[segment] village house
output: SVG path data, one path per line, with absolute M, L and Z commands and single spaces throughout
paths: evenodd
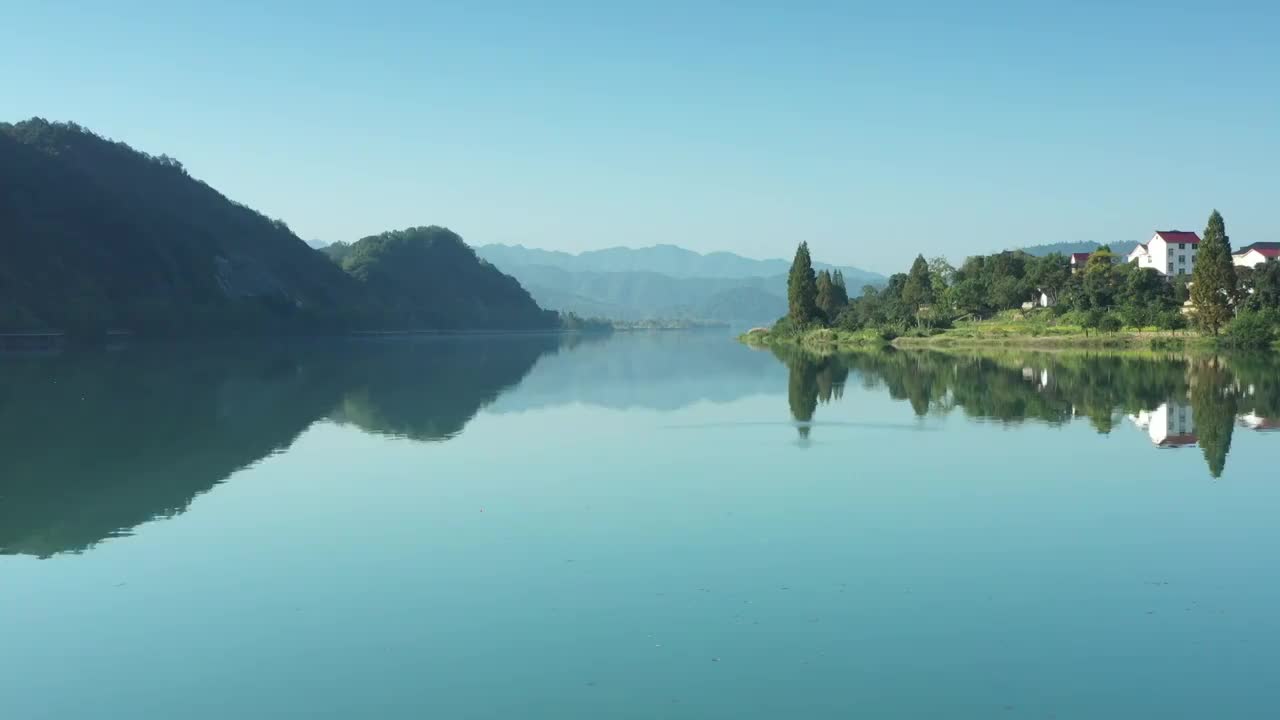
M 1085 252 L 1079 253 L 1072 253 L 1069 258 L 1071 271 L 1072 273 L 1081 272 L 1084 270 L 1091 255 L 1091 253 Z
M 1195 232 L 1172 230 L 1170 231 L 1157 231 L 1148 243 L 1139 245 L 1127 256 L 1128 262 L 1136 262 L 1140 268 L 1152 268 L 1167 279 L 1179 275 L 1190 275 L 1194 269 L 1196 254 L 1200 241 L 1199 237 Z
M 1254 268 L 1272 259 L 1280 260 L 1280 242 L 1257 242 L 1240 249 L 1233 254 L 1233 262 L 1235 266 Z

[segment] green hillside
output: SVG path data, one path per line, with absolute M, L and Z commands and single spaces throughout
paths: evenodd
M 233 201 L 187 173 L 179 162 L 164 156 L 153 156 L 98 136 L 77 125 L 36 119 L 0 126 L 0 330 L 57 329 L 85 337 L 120 328 L 146 336 L 306 333 L 370 329 L 548 328 L 556 325 L 555 315 L 539 309 L 517 283 L 478 258 L 456 235 L 440 228 L 417 229 L 370 238 L 343 247 L 353 255 L 339 266 L 295 235 L 288 226 Z

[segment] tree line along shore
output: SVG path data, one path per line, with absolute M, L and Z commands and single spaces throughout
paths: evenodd
M 928 260 L 919 255 L 906 273 L 894 274 L 883 288 L 867 286 L 853 298 L 839 276 L 813 270 L 807 242 L 798 246 L 788 279 L 788 314 L 768 328 L 755 328 L 741 336 L 742 341 L 755 345 L 794 344 L 822 347 L 885 345 L 908 346 L 987 345 L 1054 347 L 1274 349 L 1280 333 L 1280 262 L 1273 258 L 1252 268 L 1235 265 L 1223 217 L 1214 210 L 1199 241 L 1192 272 L 1170 276 L 1115 255 L 1106 245 L 1084 258 L 1054 254 L 1038 257 L 1019 250 L 969 257 L 957 268 L 941 257 Z

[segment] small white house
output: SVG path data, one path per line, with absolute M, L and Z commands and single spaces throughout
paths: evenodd
M 1127 256 L 1128 262 L 1136 262 L 1139 267 L 1154 269 L 1162 275 L 1169 278 L 1179 275 L 1190 275 L 1194 269 L 1197 249 L 1201 241 L 1195 232 L 1172 230 L 1170 231 L 1157 231 L 1149 242 L 1138 246 Z
M 1265 263 L 1271 259 L 1280 260 L 1280 242 L 1258 242 L 1242 248 L 1233 254 L 1233 262 L 1235 266 L 1254 268 Z

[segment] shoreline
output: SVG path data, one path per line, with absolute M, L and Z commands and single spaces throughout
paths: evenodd
M 984 334 L 946 330 L 930 336 L 905 336 L 886 338 L 873 331 L 852 332 L 828 329 L 814 329 L 801 334 L 777 336 L 769 329 L 757 328 L 738 336 L 738 342 L 757 348 L 790 347 L 820 353 L 873 350 L 887 348 L 902 350 L 1004 350 L 1035 351 L 1172 352 L 1176 353 L 1237 351 L 1232 348 L 1222 346 L 1213 339 L 1194 332 L 1149 331 L 1141 332 L 1130 330 L 1111 333 L 1055 333 L 1041 334 L 994 332 Z

